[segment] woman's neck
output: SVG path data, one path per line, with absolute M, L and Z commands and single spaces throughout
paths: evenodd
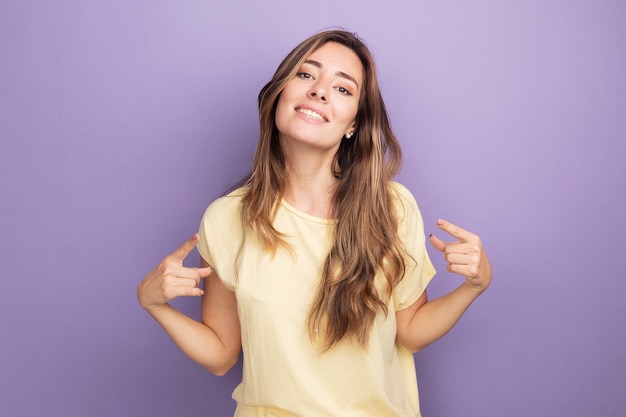
M 298 163 L 287 163 L 288 183 L 283 198 L 291 205 L 297 209 L 310 215 L 321 218 L 333 218 L 332 203 L 337 184 L 337 179 L 332 175 L 331 163 L 319 161 L 298 161 Z

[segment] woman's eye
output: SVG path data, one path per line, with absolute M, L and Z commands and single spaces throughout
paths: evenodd
M 337 89 L 341 94 L 348 95 L 352 95 L 351 92 L 344 87 L 338 87 Z
M 298 71 L 297 76 L 301 78 L 308 79 L 312 78 L 312 75 L 306 72 L 299 72 Z

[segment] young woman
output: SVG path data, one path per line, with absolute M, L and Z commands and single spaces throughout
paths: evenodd
M 413 353 L 440 338 L 453 327 L 466 309 L 489 285 L 492 273 L 478 236 L 440 219 L 437 226 L 454 237 L 452 243 L 430 236 L 431 244 L 446 257 L 449 271 L 464 276 L 464 282 L 450 294 L 429 302 L 425 288 L 435 273 L 427 253 L 421 215 L 412 194 L 393 179 L 401 163 L 400 147 L 391 129 L 377 81 L 376 69 L 369 49 L 353 34 L 337 30 L 319 33 L 301 43 L 282 61 L 272 79 L 259 93 L 260 137 L 251 173 L 242 186 L 213 202 L 205 211 L 199 231 L 146 276 L 137 289 L 140 302 L 188 356 L 212 372 L 222 376 L 236 363 L 241 348 L 244 353 L 243 380 L 232 395 L 238 404 L 235 416 L 420 416 Z M 173 308 L 167 301 L 180 296 L 202 296 L 202 321 L 195 321 Z M 202 258 L 203 268 L 185 268 L 182 261 L 196 245 Z

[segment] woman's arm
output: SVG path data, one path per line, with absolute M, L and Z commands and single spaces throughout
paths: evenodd
M 452 292 L 442 297 L 429 302 L 425 293 L 409 307 L 396 313 L 397 329 L 397 342 L 413 352 L 420 350 L 445 335 L 458 321 L 474 300 L 487 289 L 491 281 L 492 273 L 490 264 L 479 237 L 461 228 L 443 220 L 439 220 L 437 224 L 440 228 L 459 240 L 455 242 L 444 242 L 431 235 L 430 240 L 433 246 L 443 254 L 448 264 L 447 268 L 449 272 L 461 274 L 465 277 L 465 282 Z
M 203 268 L 187 268 L 183 266 L 184 259 L 198 243 L 198 235 L 194 235 L 178 249 L 166 258 L 141 281 L 137 291 L 140 304 L 162 327 L 185 354 L 214 374 L 223 375 L 236 363 L 241 346 L 239 323 L 234 293 L 224 286 L 215 272 L 203 261 Z M 202 323 L 185 315 L 167 303 L 178 296 L 203 296 L 202 305 Z M 206 278 L 204 291 L 197 287 L 202 278 Z

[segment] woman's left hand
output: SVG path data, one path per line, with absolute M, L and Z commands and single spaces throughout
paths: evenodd
M 482 246 L 480 238 L 476 235 L 444 220 L 437 220 L 437 227 L 459 240 L 455 242 L 445 242 L 430 234 L 430 242 L 436 249 L 444 254 L 444 258 L 448 263 L 447 270 L 453 273 L 457 273 L 464 276 L 468 285 L 481 292 L 485 291 L 491 282 L 492 274 L 491 266 L 488 258 Z

